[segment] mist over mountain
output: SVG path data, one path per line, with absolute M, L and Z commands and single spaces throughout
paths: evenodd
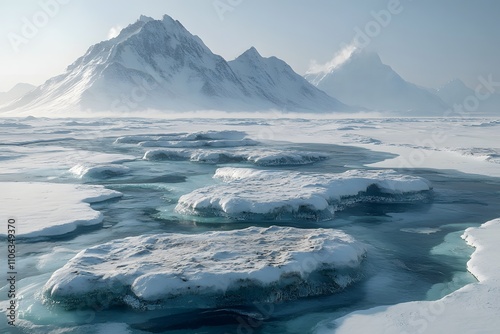
M 33 90 L 36 86 L 32 85 L 28 83 L 19 83 L 9 90 L 10 91 L 4 92 L 0 92 L 0 105 L 6 104 L 14 101 L 18 99 L 27 93 Z
M 479 94 L 473 89 L 465 85 L 463 81 L 459 79 L 453 79 L 435 90 L 435 94 L 448 104 L 451 106 L 460 105 L 466 105 L 465 112 L 468 112 L 472 114 L 484 113 L 485 114 L 497 114 L 500 110 L 500 95 L 490 92 L 487 87 L 479 86 Z M 480 98 L 483 94 L 486 98 Z
M 412 116 L 423 115 L 431 115 L 445 111 L 449 106 L 437 96 L 427 90 L 405 80 L 389 66 L 383 63 L 377 53 L 364 51 L 353 51 L 349 57 L 335 67 L 316 73 L 309 73 L 304 77 L 323 91 L 349 105 L 365 107 L 372 110 L 385 111 L 392 111 Z

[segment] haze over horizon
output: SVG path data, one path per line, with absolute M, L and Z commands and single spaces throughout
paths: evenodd
M 454 78 L 459 78 L 474 89 L 480 75 L 492 74 L 494 78 L 500 77 L 500 47 L 493 42 L 500 31 L 500 3 L 490 0 L 458 4 L 449 0 L 440 1 L 380 0 L 356 4 L 345 1 L 318 2 L 314 6 L 298 0 L 290 1 L 279 0 L 269 3 L 262 0 L 248 1 L 207 0 L 194 2 L 177 0 L 140 2 L 134 0 L 128 1 L 126 7 L 116 0 L 106 2 L 71 0 L 29 0 L 21 2 L 9 0 L 1 2 L 0 18 L 2 22 L 0 48 L 5 51 L 0 54 L 0 91 L 7 91 L 20 81 L 39 85 L 51 77 L 63 73 L 66 67 L 83 54 L 92 45 L 115 35 L 124 27 L 136 21 L 142 13 L 157 19 L 166 14 L 181 22 L 189 31 L 199 36 L 213 52 L 227 59 L 233 59 L 253 45 L 264 56 L 276 56 L 286 61 L 297 73 L 304 74 L 314 65 L 328 64 L 334 56 L 355 40 L 361 41 L 366 49 L 377 51 L 384 62 L 390 65 L 407 80 L 423 86 L 435 88 Z M 36 26 L 34 32 L 25 27 L 31 23 Z

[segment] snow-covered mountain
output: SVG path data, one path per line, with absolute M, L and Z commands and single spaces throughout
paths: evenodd
M 453 79 L 436 90 L 436 95 L 451 106 L 458 105 L 463 105 L 470 97 L 474 101 L 479 101 L 478 105 L 472 103 L 472 107 L 471 115 L 478 113 L 494 114 L 497 115 L 500 110 L 500 94 L 493 94 L 489 95 L 486 89 L 481 89 L 481 94 L 487 94 L 487 99 L 477 99 L 477 95 L 475 91 L 459 79 Z
M 17 83 L 13 88 L 6 92 L 0 92 L 0 105 L 6 104 L 16 100 L 18 99 L 27 93 L 33 90 L 36 86 L 32 85 L 28 83 Z
M 350 105 L 366 107 L 373 110 L 403 112 L 408 115 L 414 115 L 434 114 L 445 111 L 449 106 L 438 97 L 427 90 L 405 80 L 393 70 L 390 66 L 383 64 L 377 53 L 364 51 L 356 51 L 342 63 L 326 72 L 305 74 L 306 79 L 330 95 Z
M 275 57 L 263 58 L 254 47 L 252 47 L 234 60 L 229 62 L 230 67 L 237 76 L 242 82 L 251 95 L 253 99 L 265 101 L 269 104 L 269 107 L 280 106 L 286 110 L 293 110 L 302 109 L 314 111 L 319 105 L 319 110 L 331 109 L 336 110 L 347 110 L 346 106 L 312 85 L 301 76 L 294 72 L 290 66 L 285 62 Z
M 215 54 L 197 37 L 188 32 L 181 23 L 165 15 L 161 21 L 143 16 L 136 22 L 123 29 L 117 37 L 91 46 L 85 54 L 68 67 L 65 73 L 51 79 L 4 110 L 23 109 L 65 110 L 132 111 L 149 109 L 164 110 L 193 110 L 206 109 L 251 111 L 271 108 L 294 111 L 329 111 L 341 109 L 344 105 L 313 86 L 298 75 L 285 63 L 275 58 L 263 59 L 253 48 L 229 64 L 220 56 Z
M 438 95 L 443 101 L 452 106 L 455 104 L 461 104 L 468 95 L 474 95 L 474 90 L 468 87 L 459 79 L 453 79 L 442 86 L 436 90 L 436 95 Z

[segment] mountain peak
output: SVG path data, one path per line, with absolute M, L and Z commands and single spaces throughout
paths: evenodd
M 244 54 L 248 54 L 260 56 L 259 52 L 257 51 L 255 47 L 251 46 L 253 47 L 250 47 L 246 52 L 245 50 Z
M 383 63 L 376 52 L 357 50 L 352 53 L 349 58 L 327 73 L 318 75 L 309 75 L 305 77 L 320 89 L 348 104 L 367 108 L 373 110 L 396 112 L 409 112 L 429 115 L 437 112 L 440 113 L 447 109 L 448 105 L 437 96 L 432 93 L 405 80 L 389 66 Z
M 146 23 L 152 21 L 153 21 L 155 20 L 151 17 L 143 15 L 141 15 L 139 19 L 139 21 L 145 22 Z
M 62 74 L 47 81 L 42 85 L 5 107 L 4 111 L 24 108 L 47 110 L 87 110 L 102 111 L 111 110 L 121 112 L 153 109 L 158 110 L 186 110 L 217 109 L 241 111 L 276 109 L 292 111 L 334 111 L 347 107 L 310 84 L 283 61 L 273 57 L 265 58 L 252 46 L 235 60 L 229 63 L 222 57 L 213 53 L 200 38 L 192 34 L 178 21 L 167 15 L 158 20 L 142 15 L 137 21 L 123 29 L 117 37 L 93 45 Z M 142 94 L 139 99 L 130 94 L 138 89 L 138 83 Z
M 36 87 L 34 85 L 27 83 L 18 83 L 12 88 L 7 92 L 13 92 L 28 91 L 32 90 Z
M 372 51 L 360 50 L 356 50 L 356 51 L 352 53 L 351 57 L 349 58 L 348 62 L 351 61 L 362 62 L 368 64 L 375 65 L 379 65 L 383 64 L 380 57 L 377 52 Z
M 10 91 L 4 92 L 0 92 L 0 105 L 6 103 L 11 102 L 19 98 L 28 93 L 36 88 L 35 86 L 27 83 L 19 83 L 9 90 Z
M 262 59 L 262 57 L 256 49 L 256 48 L 252 46 L 238 57 L 236 58 L 241 60 L 243 59 L 256 61 L 257 60 Z
M 179 22 L 175 20 L 171 17 L 169 15 L 165 14 L 162 18 L 162 22 L 167 26 L 171 25 L 175 25 L 179 24 Z

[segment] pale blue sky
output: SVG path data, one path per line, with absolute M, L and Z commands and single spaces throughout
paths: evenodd
M 141 13 L 158 19 L 167 14 L 180 21 L 190 32 L 199 36 L 212 51 L 230 60 L 254 45 L 264 57 L 274 55 L 286 61 L 300 74 L 304 74 L 313 60 L 323 64 L 356 36 L 356 28 L 364 31 L 367 24 L 374 21 L 371 11 L 387 10 L 390 0 L 369 0 L 364 1 L 340 0 L 143 0 L 0 0 L 0 91 L 8 90 L 17 82 L 40 84 L 52 76 L 62 73 L 66 67 L 85 52 L 89 46 L 107 38 L 111 29 L 125 26 L 135 21 Z M 500 82 L 500 0 L 457 1 L 453 0 L 400 0 L 400 13 L 392 15 L 390 23 L 374 34 L 367 48 L 377 51 L 384 62 L 390 65 L 407 80 L 423 86 L 436 87 L 457 76 L 474 88 L 479 75 L 491 74 Z M 12 46 L 13 35 L 23 37 L 22 28 L 26 21 L 38 23 L 44 26 L 18 44 L 18 53 Z M 57 2 L 61 2 L 53 17 L 45 24 L 41 3 Z M 221 17 L 214 6 L 221 3 L 229 5 Z

